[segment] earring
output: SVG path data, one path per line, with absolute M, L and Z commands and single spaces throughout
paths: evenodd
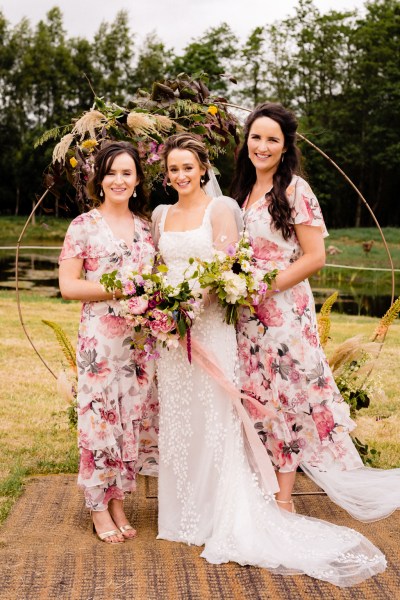
M 133 193 L 133 197 L 136 198 L 137 196 L 136 188 L 135 188 Z
M 202 186 L 205 182 L 204 178 L 201 178 L 200 180 Z
M 103 191 L 102 187 L 99 194 L 101 198 L 102 196 L 103 198 L 104 193 L 103 195 Z
M 172 185 L 170 181 L 167 181 L 167 186 L 171 186 Z
M 284 153 L 282 153 L 281 158 L 281 163 L 285 162 L 284 161 Z

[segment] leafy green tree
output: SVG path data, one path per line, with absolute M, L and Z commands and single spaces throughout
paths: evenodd
M 256 27 L 250 34 L 240 51 L 239 64 L 237 71 L 239 88 L 237 94 L 239 98 L 246 107 L 252 108 L 265 99 L 267 95 L 267 85 L 268 73 L 267 64 L 265 60 L 266 48 L 266 36 L 264 27 Z
M 129 20 L 127 11 L 121 10 L 112 23 L 103 22 L 94 37 L 92 60 L 94 76 L 93 85 L 97 95 L 102 96 L 117 103 L 125 102 L 132 88 L 132 83 L 134 76 L 133 60 L 134 56 L 134 37 L 129 27 Z
M 358 176 L 360 181 L 360 187 L 371 200 L 372 207 L 382 221 L 394 224 L 400 222 L 400 204 L 391 202 L 391 198 L 396 197 L 398 185 L 398 175 L 400 167 L 400 3 L 395 0 L 377 0 L 366 4 L 366 13 L 357 23 L 354 38 L 354 43 L 357 59 L 354 64 L 352 75 L 353 84 L 350 97 L 353 118 L 357 126 L 357 136 L 359 144 Z M 356 218 L 356 225 L 362 224 L 362 206 L 358 204 Z
M 173 50 L 167 50 L 164 44 L 159 38 L 155 32 L 150 32 L 145 38 L 139 52 L 134 73 L 134 84 L 136 89 L 140 88 L 151 92 L 152 83 L 163 79 L 168 75 L 169 67 L 174 58 Z
M 183 71 L 191 75 L 202 72 L 208 73 L 209 81 L 209 86 L 211 90 L 217 94 L 223 94 L 227 92 L 229 78 L 221 79 L 221 75 L 226 74 L 230 76 L 237 57 L 238 39 L 226 22 L 220 25 L 209 29 L 200 37 L 192 42 L 184 48 L 184 54 L 175 58 L 171 66 L 172 75 L 177 75 Z

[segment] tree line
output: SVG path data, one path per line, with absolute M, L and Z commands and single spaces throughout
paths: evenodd
M 94 94 L 124 106 L 140 90 L 150 90 L 154 81 L 175 77 L 182 72 L 193 74 L 205 71 L 209 77 L 209 87 L 213 94 L 250 109 L 264 100 L 276 101 L 293 110 L 299 119 L 299 131 L 327 153 L 351 178 L 371 205 L 382 225 L 400 225 L 400 203 L 397 198 L 400 163 L 400 3 L 396 0 L 368 0 L 362 11 L 332 11 L 322 14 L 310 0 L 300 0 L 291 15 L 282 21 L 256 27 L 242 42 L 226 22 L 209 29 L 188 44 L 179 55 L 167 47 L 155 32 L 150 32 L 141 45 L 137 45 L 126 12 L 120 11 L 113 22 L 101 24 L 92 41 L 81 37 L 70 37 L 64 29 L 62 12 L 56 6 L 34 28 L 26 18 L 13 27 L 0 11 L 0 173 L 0 212 L 10 214 L 27 213 L 42 188 L 42 174 L 50 162 L 55 140 L 34 149 L 35 140 L 54 126 L 66 124 L 92 106 Z M 330 227 L 370 225 L 370 218 L 353 190 L 322 156 L 305 143 L 300 142 L 306 175 L 316 192 Z M 234 159 L 232 150 L 223 160 L 224 182 L 230 182 Z

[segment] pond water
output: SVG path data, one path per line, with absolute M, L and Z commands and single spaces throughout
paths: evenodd
M 319 310 L 325 299 L 335 291 L 339 291 L 339 297 L 332 310 L 338 312 L 353 315 L 361 315 L 381 317 L 390 306 L 391 296 L 390 282 L 387 276 L 380 276 L 376 274 L 364 273 L 363 279 L 359 279 L 357 285 L 348 282 L 354 278 L 329 277 L 329 268 L 325 268 L 322 275 L 312 277 L 310 281 L 313 289 L 317 310 Z M 35 250 L 21 249 L 19 261 L 19 286 L 21 290 L 30 290 L 35 293 L 48 297 L 60 297 L 58 286 L 58 258 L 60 250 L 47 249 Z M 15 290 L 15 252 L 0 249 L 0 289 Z

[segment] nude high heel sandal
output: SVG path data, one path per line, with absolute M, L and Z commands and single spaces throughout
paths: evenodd
M 278 504 L 287 505 L 291 505 L 291 511 L 287 511 L 287 512 L 291 512 L 292 514 L 296 514 L 296 510 L 295 507 L 294 502 L 291 498 L 291 500 L 280 500 L 276 499 L 276 501 Z

